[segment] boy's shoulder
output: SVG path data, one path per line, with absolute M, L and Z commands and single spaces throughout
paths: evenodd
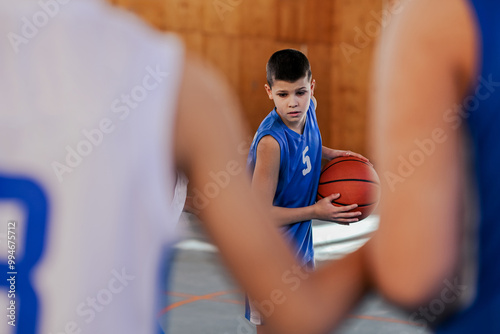
M 257 150 L 257 148 L 261 146 L 262 143 L 271 142 L 271 146 L 274 148 L 282 149 L 285 144 L 286 147 L 286 128 L 285 130 L 286 125 L 282 122 L 274 108 L 264 119 L 259 126 L 254 136 L 252 143 L 251 149 Z
M 261 123 L 258 128 L 257 133 L 265 131 L 284 131 L 284 127 L 283 129 L 284 124 L 281 120 L 275 109 L 273 109 L 264 119 Z

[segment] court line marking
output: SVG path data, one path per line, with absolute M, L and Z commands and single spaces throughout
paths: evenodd
M 243 304 L 234 300 L 216 299 L 214 298 L 224 295 L 239 293 L 242 291 L 238 289 L 232 289 L 234 290 L 221 291 L 208 294 L 204 295 L 194 295 L 181 293 L 171 292 L 165 292 L 169 295 L 178 297 L 187 298 L 187 299 L 174 303 L 166 307 L 159 312 L 158 317 L 163 315 L 171 310 L 187 304 L 188 304 L 202 300 L 208 300 L 220 302 L 224 302 L 241 304 Z
M 158 317 L 160 317 L 170 311 L 181 306 L 192 303 L 202 300 L 207 300 L 226 303 L 236 304 L 241 305 L 245 304 L 241 301 L 229 299 L 214 299 L 217 297 L 230 294 L 239 294 L 243 291 L 236 289 L 232 289 L 234 290 L 221 291 L 208 294 L 204 295 L 197 295 L 168 291 L 164 293 L 168 295 L 187 299 L 174 303 L 166 307 L 159 312 Z M 413 323 L 408 321 L 391 318 L 372 316 L 366 315 L 362 315 L 348 314 L 347 318 L 382 322 L 402 324 L 411 326 L 416 327 L 424 327 L 426 326 L 417 323 Z

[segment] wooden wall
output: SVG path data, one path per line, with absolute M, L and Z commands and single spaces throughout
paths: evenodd
M 366 117 L 369 73 L 374 42 L 379 33 L 375 29 L 381 25 L 374 14 L 381 11 L 383 0 L 108 0 L 113 3 L 131 10 L 143 16 L 152 24 L 160 29 L 177 32 L 184 40 L 188 49 L 202 55 L 223 72 L 241 99 L 245 115 L 253 132 L 273 106 L 264 91 L 266 62 L 273 52 L 283 48 L 295 48 L 305 53 L 311 62 L 313 75 L 317 82 L 316 95 L 318 102 L 318 117 L 323 137 L 324 145 L 366 153 Z

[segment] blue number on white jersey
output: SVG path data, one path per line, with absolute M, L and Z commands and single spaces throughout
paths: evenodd
M 25 233 L 24 237 L 20 238 L 16 236 L 16 245 L 17 251 L 23 247 L 24 252 L 15 252 L 25 254 L 22 258 L 15 258 L 15 297 L 11 300 L 15 301 L 16 310 L 15 315 L 15 329 L 14 333 L 21 334 L 35 334 L 37 329 L 39 301 L 30 279 L 32 275 L 31 272 L 41 257 L 43 252 L 47 227 L 48 201 L 44 191 L 36 182 L 28 179 L 16 179 L 4 177 L 0 174 L 0 201 L 9 201 L 13 200 L 19 202 L 24 211 L 25 223 L 26 225 L 24 229 Z M 13 270 L 7 263 L 0 263 L 0 271 L 6 275 Z M 11 275 L 1 280 L 0 286 L 6 286 L 9 290 L 10 284 L 6 279 L 13 275 Z M 4 226 L 8 223 L 3 221 L 0 225 Z

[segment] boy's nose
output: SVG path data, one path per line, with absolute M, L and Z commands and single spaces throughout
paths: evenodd
M 290 108 L 294 108 L 298 106 L 298 102 L 295 98 L 291 98 L 289 102 L 289 106 Z

